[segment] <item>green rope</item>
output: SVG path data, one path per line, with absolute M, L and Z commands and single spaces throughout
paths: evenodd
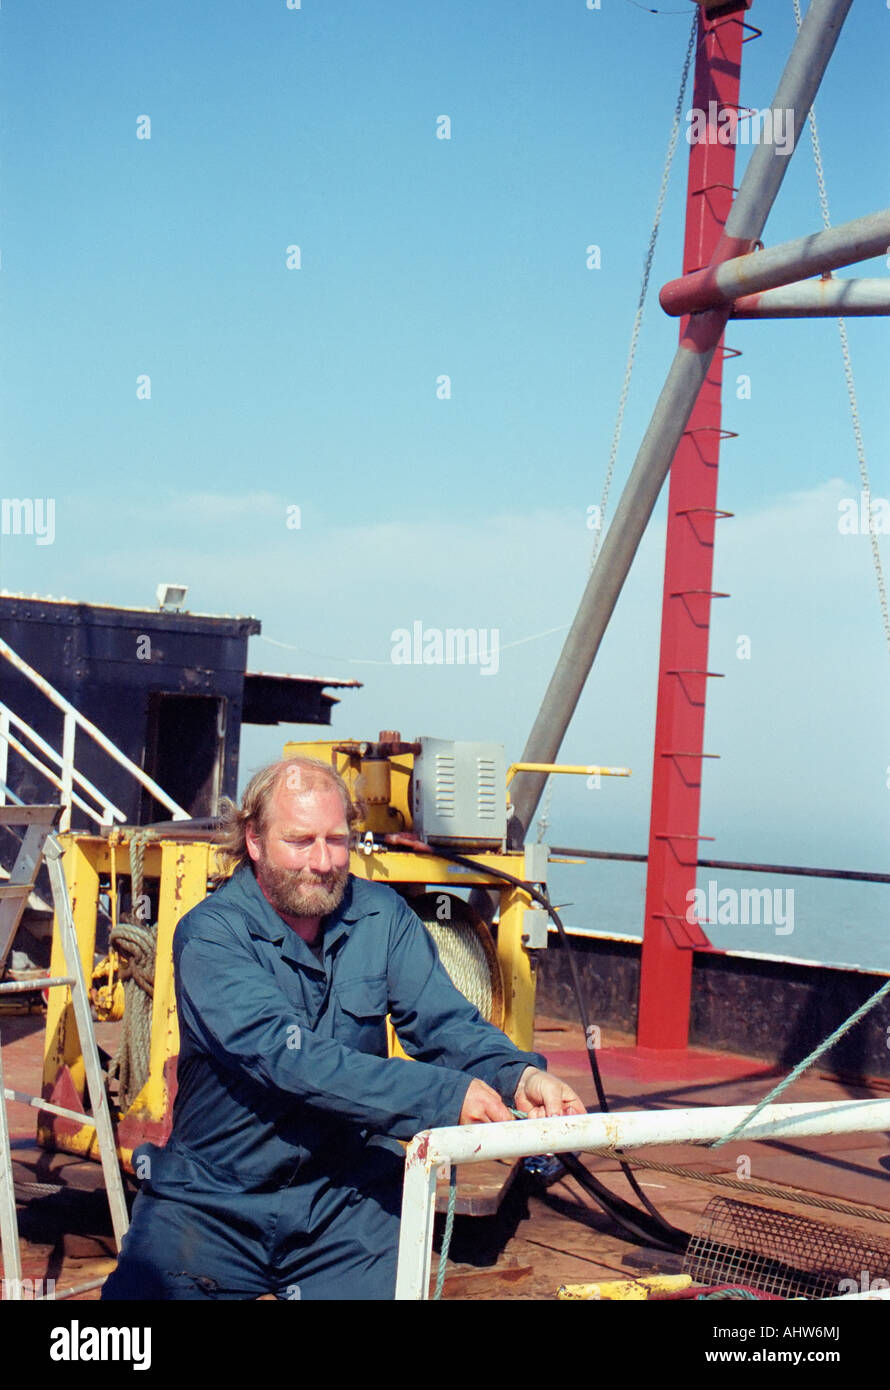
M 450 1169 L 448 1206 L 434 1294 L 433 1298 L 435 1302 L 441 1299 L 444 1284 L 448 1255 L 453 1229 L 456 1205 L 457 1187 L 457 1170 L 455 1165 L 451 1165 Z
M 714 1292 L 696 1295 L 695 1301 L 703 1301 L 729 1299 L 748 1300 L 759 1301 L 756 1293 L 742 1286 L 732 1286 Z
M 433 1295 L 433 1301 L 441 1300 L 444 1285 L 447 1262 L 452 1237 L 456 1207 L 457 1187 L 457 1168 L 453 1163 L 450 1167 L 448 1204 L 437 1273 L 435 1289 Z M 527 1114 L 507 1105 L 507 1108 L 515 1119 L 528 1119 Z
M 752 1121 L 759 1113 L 777 1097 L 827 1050 L 847 1032 L 890 991 L 890 979 L 874 994 L 805 1058 L 755 1106 L 753 1110 L 738 1123 L 729 1134 L 713 1142 L 709 1147 L 716 1148 L 736 1138 Z

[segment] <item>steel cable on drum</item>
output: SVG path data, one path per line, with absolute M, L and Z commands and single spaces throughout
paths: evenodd
M 890 1224 L 890 1212 L 875 1208 L 865 1208 L 852 1203 L 820 1197 L 785 1188 L 776 1184 L 758 1182 L 750 1179 L 732 1178 L 728 1176 L 644 1159 L 634 1153 L 633 1159 L 634 1167 L 710 1183 L 740 1191 L 773 1197 L 793 1203 L 800 1204 L 876 1222 Z
M 487 958 L 474 929 L 469 923 L 432 922 L 426 919 L 424 925 L 435 942 L 441 962 L 455 987 L 474 1005 L 485 1019 L 491 1020 L 493 999 L 491 977 Z

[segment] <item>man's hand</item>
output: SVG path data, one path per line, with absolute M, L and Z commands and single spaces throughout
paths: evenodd
M 521 1076 L 516 1091 L 514 1104 L 516 1108 L 525 1112 L 529 1118 L 542 1118 L 546 1116 L 579 1115 L 587 1113 L 586 1108 L 575 1092 L 565 1083 L 544 1071 L 529 1066 Z
M 475 1123 L 510 1121 L 513 1117 L 495 1090 L 482 1080 L 474 1078 L 471 1082 L 464 1100 L 459 1119 L 461 1125 Z

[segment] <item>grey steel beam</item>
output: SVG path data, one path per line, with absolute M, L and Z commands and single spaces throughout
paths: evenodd
M 721 337 L 729 312 L 727 307 L 692 316 L 687 333 L 676 354 L 611 525 L 607 533 L 520 761 L 554 762 L 676 450 Z M 773 110 L 791 111 L 794 149 L 853 0 L 811 0 L 773 100 Z M 715 261 L 746 253 L 758 241 L 788 166 L 788 157 L 780 156 L 772 146 L 756 145 L 728 218 Z M 509 845 L 520 846 L 540 800 L 547 774 L 519 772 L 512 787 L 513 815 L 508 823 Z
M 890 314 L 890 278 L 854 279 L 840 279 L 826 277 L 790 284 L 758 294 L 746 295 L 734 301 L 730 314 L 731 319 L 766 319 L 777 318 L 878 316 Z
M 672 281 L 664 286 L 659 297 L 662 308 L 670 315 L 679 316 L 728 304 L 742 296 L 765 291 L 885 253 L 890 243 L 890 209 L 885 209 L 809 236 L 733 258 Z

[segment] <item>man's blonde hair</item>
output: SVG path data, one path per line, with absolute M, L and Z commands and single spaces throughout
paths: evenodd
M 255 773 L 244 790 L 240 807 L 227 797 L 221 803 L 221 826 L 217 836 L 217 880 L 223 879 L 242 865 L 251 862 L 246 840 L 246 831 L 249 826 L 259 839 L 263 839 L 268 827 L 271 801 L 283 781 L 291 791 L 308 793 L 320 788 L 336 790 L 341 796 L 352 846 L 357 836 L 355 827 L 366 811 L 361 800 L 354 799 L 344 778 L 327 763 L 312 757 L 300 755 L 273 763 Z

